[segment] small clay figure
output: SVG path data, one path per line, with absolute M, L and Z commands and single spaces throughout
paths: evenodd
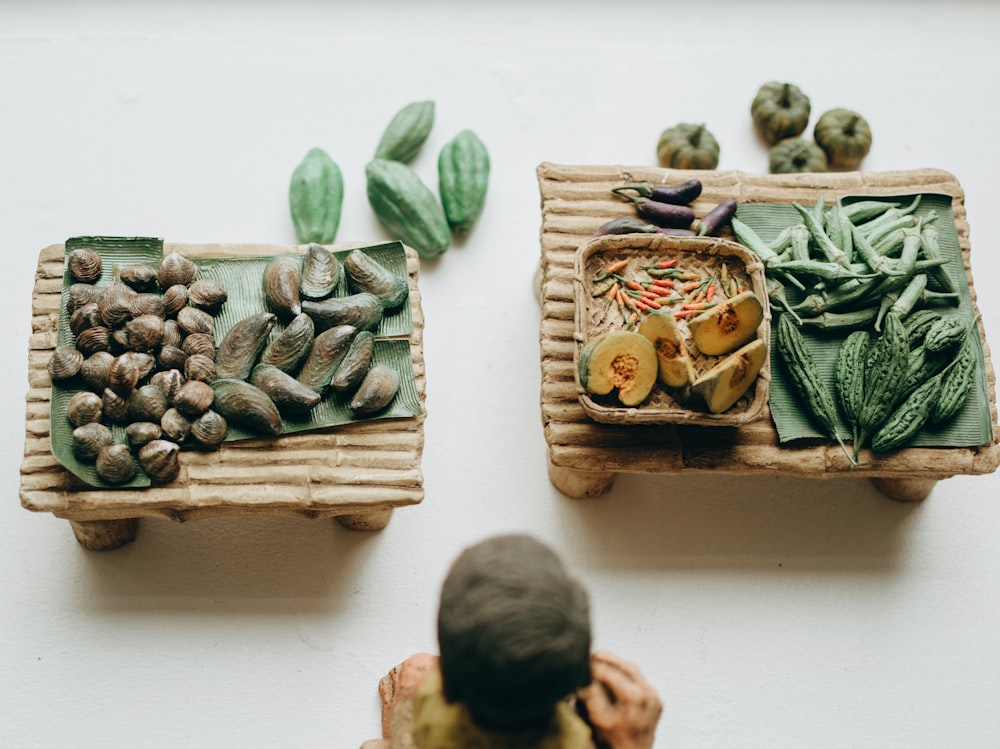
M 383 701 L 383 740 L 366 742 L 365 749 L 651 749 L 662 703 L 636 667 L 605 653 L 592 653 L 588 595 L 549 547 L 527 535 L 505 535 L 488 539 L 465 550 L 455 561 L 443 585 L 438 616 L 439 657 L 417 653 L 392 671 L 379 683 Z

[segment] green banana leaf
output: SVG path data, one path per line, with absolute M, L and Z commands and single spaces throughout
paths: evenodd
M 993 435 L 984 360 L 980 339 L 975 336 L 975 347 L 977 360 L 974 387 L 962 410 L 950 421 L 938 427 L 925 426 L 917 434 L 909 445 L 928 447 L 965 447 L 982 445 L 992 441 Z M 945 269 L 959 295 L 958 304 L 934 306 L 943 314 L 961 316 L 968 324 L 975 324 L 975 314 L 953 213 L 951 196 L 933 193 L 919 193 L 920 201 L 913 215 L 925 219 L 935 215 L 934 226 L 938 229 L 940 252 L 946 259 Z M 809 417 L 806 409 L 792 388 L 773 344 L 777 326 L 772 324 L 770 409 L 781 443 L 825 438 Z M 736 215 L 766 241 L 774 240 L 785 227 L 801 223 L 802 217 L 791 204 L 740 203 Z M 802 335 L 824 382 L 833 394 L 836 358 L 840 346 L 850 331 L 832 331 L 810 326 L 801 326 Z M 916 194 L 889 196 L 852 195 L 841 198 L 843 206 L 858 201 L 880 200 L 907 206 L 916 198 Z M 786 283 L 786 293 L 793 304 L 801 298 L 801 293 Z M 842 435 L 849 436 L 850 430 L 841 416 L 839 425 Z M 831 196 L 821 210 L 829 211 L 835 199 Z M 782 314 L 780 306 L 771 304 L 774 316 Z M 815 211 L 816 206 L 805 206 Z
M 372 417 L 355 418 L 348 408 L 349 398 L 328 390 L 319 404 L 304 415 L 283 417 L 283 434 L 330 428 L 345 424 L 376 419 L 415 417 L 423 413 L 413 371 L 409 337 L 413 330 L 412 307 L 405 302 L 399 309 L 387 312 L 375 332 L 374 361 L 392 367 L 400 376 L 400 390 L 387 408 Z M 216 317 L 214 335 L 219 342 L 234 324 L 249 315 L 267 310 L 261 279 L 268 257 L 220 257 L 196 260 L 199 277 L 217 280 L 227 289 L 228 299 Z M 152 483 L 140 467 L 132 482 L 111 486 L 98 477 L 93 464 L 78 460 L 73 451 L 73 426 L 66 416 L 69 399 L 86 386 L 79 377 L 53 383 L 50 410 L 50 437 L 53 456 L 68 470 L 89 485 L 111 488 L 139 488 Z M 163 243 L 160 239 L 136 237 L 75 237 L 65 241 L 66 255 L 80 247 L 92 247 L 102 255 L 102 275 L 96 285 L 104 286 L 114 281 L 116 269 L 133 264 L 142 264 L 157 268 L 163 256 Z M 405 278 L 408 274 L 405 251 L 398 241 L 359 248 L 390 271 Z M 73 344 L 75 338 L 69 326 L 70 314 L 66 305 L 67 290 L 74 281 L 67 270 L 63 280 L 63 294 L 58 323 L 57 345 Z M 237 425 L 230 425 L 226 441 L 261 438 Z M 116 443 L 126 443 L 124 425 L 110 425 Z M 333 293 L 339 297 L 350 294 L 345 280 Z M 285 327 L 280 320 L 270 335 L 273 340 Z M 341 262 L 350 250 L 334 252 Z

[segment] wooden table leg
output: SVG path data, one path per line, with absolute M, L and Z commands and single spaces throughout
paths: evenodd
M 382 530 L 387 526 L 393 511 L 393 507 L 376 509 L 362 513 L 348 514 L 337 516 L 336 520 L 349 530 L 370 532 Z
M 116 549 L 134 541 L 137 533 L 139 518 L 120 519 L 84 521 L 69 521 L 78 542 L 85 548 L 99 551 Z
M 929 495 L 938 480 L 932 479 L 906 478 L 871 478 L 872 483 L 884 494 L 891 499 L 902 502 L 911 502 L 922 501 Z
M 588 471 L 568 468 L 554 465 L 550 462 L 548 468 L 548 473 L 551 483 L 562 493 L 572 498 L 586 498 L 599 496 L 608 492 L 611 488 L 614 482 L 616 474 L 611 472 Z

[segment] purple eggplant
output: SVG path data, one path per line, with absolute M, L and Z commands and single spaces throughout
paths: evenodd
M 730 223 L 735 214 L 737 206 L 737 202 L 732 199 L 726 199 L 721 202 L 706 214 L 699 222 L 697 228 L 697 232 L 698 236 L 716 236 L 721 229 Z
M 623 217 L 610 220 L 602 225 L 595 231 L 594 236 L 619 235 L 638 233 L 656 233 L 677 236 L 694 236 L 695 232 L 690 229 L 661 227 L 634 217 Z
M 658 227 L 655 225 L 634 217 L 621 217 L 609 221 L 603 224 L 594 232 L 594 236 L 615 235 L 638 233 L 655 233 Z
M 690 207 L 660 202 L 640 197 L 629 197 L 635 205 L 637 216 L 662 227 L 677 228 L 690 228 L 695 216 L 694 211 Z
M 617 188 L 613 188 L 613 192 L 621 194 L 623 190 L 635 192 L 638 196 L 659 202 L 680 205 L 688 205 L 700 196 L 702 189 L 702 183 L 695 178 L 676 185 L 656 185 L 646 182 L 630 184 Z

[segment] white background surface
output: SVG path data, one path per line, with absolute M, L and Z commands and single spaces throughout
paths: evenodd
M 378 678 L 416 650 L 435 650 L 434 621 L 439 586 L 450 560 L 466 545 L 498 531 L 531 531 L 556 547 L 591 592 L 596 645 L 639 663 L 664 700 L 657 748 L 996 747 L 1000 745 L 1000 476 L 958 477 L 942 482 L 921 505 L 894 504 L 863 480 L 814 481 L 762 476 L 620 477 L 610 495 L 576 502 L 557 494 L 548 481 L 539 410 L 538 311 L 530 284 L 539 257 L 537 163 L 653 165 L 659 131 L 680 121 L 704 121 L 723 144 L 720 168 L 766 172 L 767 152 L 752 132 L 748 105 L 761 82 L 793 80 L 811 96 L 815 115 L 836 105 L 857 109 L 871 121 L 876 142 L 863 167 L 871 171 L 936 167 L 953 172 L 965 188 L 980 306 L 993 353 L 1000 351 L 1000 230 L 997 225 L 1000 6 L 990 3 L 444 2 L 415 3 L 5 3 L 0 6 L 0 209 L 4 351 L 0 531 L 0 747 L 353 747 L 379 734 Z M 386 239 L 366 203 L 362 170 L 390 116 L 404 104 L 423 98 L 437 101 L 435 129 L 414 167 L 433 185 L 439 146 L 464 127 L 473 128 L 491 149 L 493 172 L 487 209 L 471 239 L 422 269 L 428 391 L 423 504 L 400 510 L 380 534 L 351 534 L 332 521 L 225 519 L 178 524 L 146 519 L 136 543 L 108 554 L 83 551 L 65 521 L 24 511 L 18 502 L 31 289 L 39 249 L 80 234 L 149 235 L 190 242 L 294 242 L 286 191 L 291 169 L 311 146 L 325 147 L 343 168 L 347 189 L 339 240 Z

